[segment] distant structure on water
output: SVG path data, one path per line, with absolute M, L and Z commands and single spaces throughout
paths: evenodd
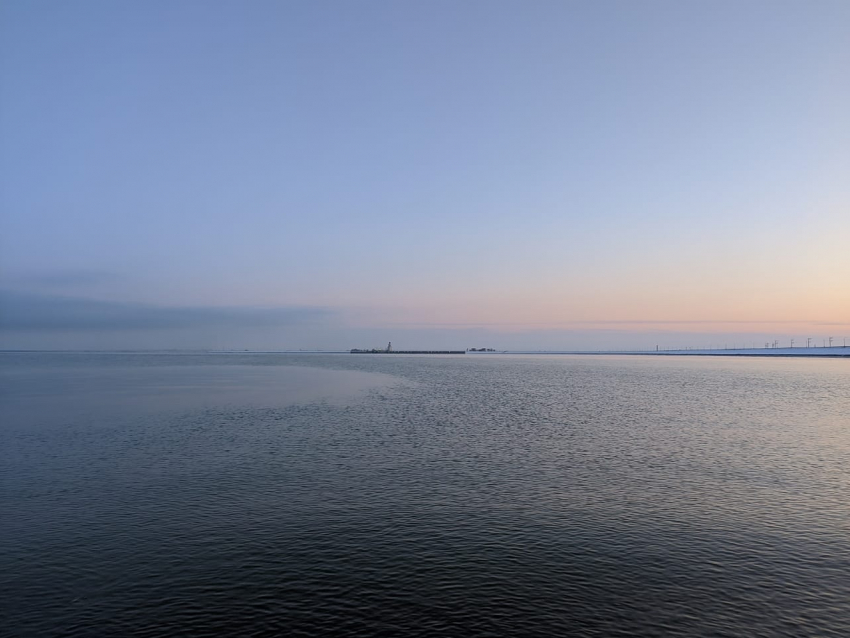
M 394 350 L 390 341 L 385 349 L 380 349 L 376 348 L 370 349 L 351 349 L 349 353 L 356 354 L 465 354 L 465 351 L 412 351 Z

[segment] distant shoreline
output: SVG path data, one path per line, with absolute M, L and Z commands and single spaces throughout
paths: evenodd
M 507 355 L 562 355 L 585 356 L 693 356 L 716 357 L 772 357 L 795 358 L 850 358 L 850 346 L 831 346 L 833 347 L 801 348 L 694 349 L 690 350 L 617 350 L 600 351 L 580 350 L 507 350 L 486 352 L 466 351 L 467 355 L 480 356 Z M 332 355 L 352 354 L 347 350 L 147 350 L 0 350 L 0 354 L 77 354 L 164 355 L 260 355 L 287 354 L 315 355 L 319 354 Z M 443 352 L 426 351 L 422 352 L 413 352 L 406 351 L 393 353 L 398 355 L 421 356 L 444 356 Z
M 494 353 L 469 353 L 478 355 L 497 354 L 512 354 L 531 355 L 535 354 L 584 355 L 608 356 L 615 355 L 640 356 L 709 356 L 732 357 L 785 357 L 798 358 L 802 357 L 821 358 L 850 358 L 850 346 L 835 346 L 831 347 L 807 348 L 770 348 L 726 349 L 661 350 L 637 351 L 622 350 L 608 351 L 502 351 Z

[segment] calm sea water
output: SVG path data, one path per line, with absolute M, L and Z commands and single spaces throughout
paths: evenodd
M 850 362 L 823 360 L 533 356 L 171 355 L 4 354 L 0 356 L 0 542 L 0 633 L 11 636 L 564 636 L 850 636 Z

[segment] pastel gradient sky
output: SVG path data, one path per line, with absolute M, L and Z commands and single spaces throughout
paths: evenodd
M 0 4 L 0 347 L 55 348 L 127 347 L 344 348 L 394 343 L 404 347 L 609 348 L 694 345 L 850 334 L 850 1 L 571 2 L 564 1 L 274 2 L 249 1 L 15 2 Z

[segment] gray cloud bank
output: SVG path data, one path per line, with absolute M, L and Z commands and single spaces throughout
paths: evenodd
M 227 328 L 237 329 L 292 326 L 318 323 L 334 315 L 332 310 L 315 307 L 243 308 L 229 307 L 171 307 L 106 301 L 8 291 L 0 291 L 0 329 L 19 332 L 73 331 L 110 331 Z
M 3 280 L 17 287 L 33 290 L 47 289 L 54 293 L 60 290 L 71 291 L 103 284 L 114 284 L 123 282 L 126 278 L 116 273 L 96 270 L 79 270 L 69 269 L 57 271 L 13 273 L 3 272 Z

